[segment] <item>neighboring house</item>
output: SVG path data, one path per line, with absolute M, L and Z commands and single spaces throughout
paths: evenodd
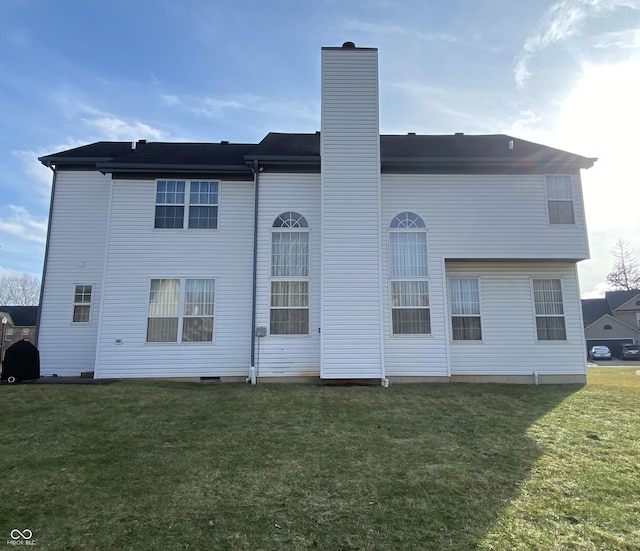
M 582 306 L 586 344 L 588 349 L 595 345 L 603 345 L 608 346 L 614 356 L 620 357 L 622 345 L 640 342 L 640 290 L 629 290 L 627 291 L 610 291 L 605 293 L 605 298 L 591 299 L 582 300 Z
M 591 167 L 595 160 L 505 135 L 379 135 L 377 49 L 344 46 L 322 49 L 321 132 L 307 134 L 269 133 L 259 144 L 100 142 L 40 158 L 54 173 L 39 339 L 43 374 L 72 375 L 93 369 L 95 377 L 195 377 L 227 380 L 376 379 L 382 381 L 436 381 L 585 382 L 586 362 L 576 264 L 589 257 L 579 170 Z
M 36 342 L 36 326 L 38 306 L 0 306 L 0 319 L 1 321 L 4 317 L 7 321 L 4 327 L 0 351 L 0 357 L 4 359 L 4 352 L 13 344 L 21 340 L 27 340 L 33 344 Z

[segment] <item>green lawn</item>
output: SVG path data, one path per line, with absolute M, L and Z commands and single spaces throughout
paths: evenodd
M 0 545 L 12 543 L 11 530 L 32 530 L 37 550 L 213 550 L 217 549 L 428 550 L 636 550 L 640 548 L 640 377 L 634 374 L 639 367 L 591 369 L 588 386 L 413 385 L 381 387 L 331 387 L 292 385 L 208 385 L 162 382 L 123 382 L 106 385 L 26 385 L 0 388 Z

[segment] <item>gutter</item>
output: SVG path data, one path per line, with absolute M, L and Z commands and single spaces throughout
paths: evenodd
M 252 385 L 257 383 L 255 360 L 256 338 L 256 318 L 257 296 L 257 249 L 258 227 L 258 221 L 259 179 L 260 169 L 258 160 L 254 160 L 252 170 L 254 174 L 254 200 L 253 255 L 252 293 L 251 337 L 250 367 L 249 376 Z
M 40 328 L 42 307 L 45 285 L 48 263 L 50 240 L 55 193 L 57 176 L 55 165 L 48 163 L 46 166 L 52 170 L 53 174 L 48 220 L 46 241 L 42 275 L 40 289 L 39 303 L 37 312 L 36 323 L 36 332 L 34 340 L 34 344 L 37 348 L 40 335 Z

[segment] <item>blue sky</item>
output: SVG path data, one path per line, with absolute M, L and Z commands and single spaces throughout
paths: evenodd
M 100 140 L 209 141 L 257 142 L 269 131 L 312 132 L 320 128 L 320 47 L 337 46 L 346 41 L 379 49 L 381 133 L 468 134 L 505 133 L 601 160 L 582 175 L 592 259 L 579 265 L 583 296 L 599 296 L 612 263 L 609 251 L 619 237 L 629 242 L 640 256 L 640 184 L 635 162 L 640 144 L 640 0 L 227 0 L 3 0 L 0 36 L 0 273 L 41 273 L 52 172 L 38 164 L 36 157 Z

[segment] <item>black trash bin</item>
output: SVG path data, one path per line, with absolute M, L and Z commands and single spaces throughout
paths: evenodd
M 2 364 L 2 368 L 1 381 L 12 384 L 26 380 L 34 380 L 40 378 L 40 359 L 38 349 L 32 344 L 26 340 L 22 340 L 9 347 L 5 352 L 4 360 Z

